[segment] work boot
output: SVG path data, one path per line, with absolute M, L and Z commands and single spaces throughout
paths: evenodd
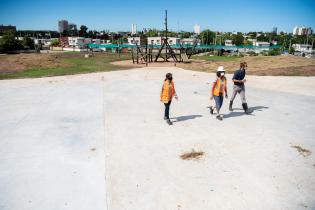
M 246 114 L 251 114 L 253 111 L 249 109 L 248 108 L 247 103 L 243 103 L 242 105 L 244 110 Z
M 229 106 L 229 110 L 232 111 L 233 111 L 232 104 L 233 106 L 233 101 L 230 101 Z
M 213 116 L 214 109 L 211 105 L 210 108 L 210 112 Z
M 223 120 L 223 119 L 221 115 L 217 115 L 216 118 L 221 121 Z
M 165 121 L 169 124 L 167 125 L 172 125 L 173 124 L 170 119 L 168 119 Z

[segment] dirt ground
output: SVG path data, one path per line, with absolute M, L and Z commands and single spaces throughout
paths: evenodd
M 287 55 L 285 56 L 250 56 L 238 59 L 234 61 L 211 61 L 197 60 L 191 59 L 191 63 L 177 63 L 176 66 L 184 69 L 201 71 L 206 72 L 215 72 L 218 66 L 223 65 L 228 73 L 232 73 L 238 68 L 241 61 L 246 61 L 248 64 L 248 74 L 254 75 L 267 76 L 265 75 L 276 76 L 282 75 L 285 76 L 315 76 L 315 60 L 301 57 Z M 121 61 L 113 62 L 112 64 L 123 66 L 130 66 L 134 65 L 137 67 L 145 67 L 147 64 L 132 64 L 132 60 Z M 168 67 L 175 66 L 175 62 L 157 62 L 155 63 L 149 63 L 148 66 L 153 67 Z
M 29 54 L 20 54 L 4 55 L 0 55 L 0 73 L 9 73 L 21 71 L 32 68 L 44 68 L 63 67 L 67 67 L 71 65 L 60 58 L 63 58 L 69 56 L 69 54 L 37 54 L 31 53 Z
M 284 56 L 249 56 L 231 61 L 208 61 L 191 59 L 189 63 L 179 63 L 175 64 L 174 62 L 159 62 L 149 63 L 147 66 L 152 67 L 171 67 L 176 66 L 184 69 L 208 72 L 215 72 L 218 66 L 223 65 L 228 73 L 231 73 L 238 68 L 240 62 L 245 60 L 248 64 L 248 74 L 257 75 L 269 75 L 276 76 L 280 75 L 289 76 L 315 76 L 315 60 L 288 55 Z M 24 54 L 0 55 L 0 73 L 9 73 L 23 71 L 27 69 L 36 68 L 70 67 L 73 64 L 67 62 L 62 58 L 69 58 L 67 57 L 79 56 L 79 54 L 65 53 L 48 53 L 44 54 Z M 124 60 L 110 63 L 118 66 L 134 68 L 137 67 L 146 67 L 147 64 L 133 64 L 131 60 Z

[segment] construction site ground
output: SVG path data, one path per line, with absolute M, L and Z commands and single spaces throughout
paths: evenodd
M 315 209 L 315 147 L 314 134 L 315 77 L 247 76 L 246 94 L 249 107 L 254 111 L 251 115 L 244 115 L 239 95 L 235 100 L 233 112 L 228 111 L 228 100 L 225 100 L 222 109 L 223 121 L 219 121 L 209 113 L 211 84 L 215 79 L 215 74 L 181 69 L 176 67 L 149 67 L 130 70 L 29 79 L 1 80 L 0 86 L 0 210 L 7 210 L 75 210 L 155 210 L 159 209 L 174 210 L 236 209 L 241 210 L 296 210 Z M 172 72 L 179 99 L 172 102 L 171 110 L 172 127 L 163 120 L 164 105 L 159 100 L 162 83 L 167 72 Z M 231 74 L 228 74 L 228 94 L 232 91 Z

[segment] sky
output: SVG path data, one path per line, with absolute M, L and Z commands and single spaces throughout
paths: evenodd
M 252 31 L 271 31 L 273 27 L 277 27 L 278 31 L 291 32 L 295 26 L 305 26 L 315 28 L 315 0 L 265 0 L 261 1 L 251 0 L 203 0 L 171 0 L 147 1 L 133 0 L 129 1 L 125 0 L 95 0 L 91 1 L 67 0 L 42 1 L 36 0 L 0 0 L 0 24 L 17 26 L 17 30 L 58 30 L 58 20 L 65 19 L 72 23 L 77 24 L 78 28 L 82 25 L 86 25 L 90 30 L 130 31 L 132 23 L 136 24 L 138 31 L 144 28 L 150 28 L 163 29 L 164 15 L 166 8 L 168 11 L 168 25 L 170 30 L 177 31 L 193 31 L 193 26 L 198 23 L 201 27 L 201 30 L 207 29 L 224 32 L 231 31 L 247 32 Z

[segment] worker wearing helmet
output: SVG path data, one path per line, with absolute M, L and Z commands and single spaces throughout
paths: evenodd
M 160 98 L 161 102 L 163 102 L 165 106 L 164 119 L 170 125 L 172 125 L 172 123 L 169 116 L 169 111 L 173 96 L 177 101 L 178 99 L 178 97 L 176 93 L 172 75 L 171 73 L 167 73 L 162 88 Z
M 216 118 L 219 120 L 223 120 L 223 116 L 221 115 L 220 114 L 220 110 L 222 106 L 223 102 L 223 96 L 225 95 L 226 98 L 228 98 L 227 89 L 227 81 L 225 75 L 225 71 L 223 66 L 219 66 L 217 70 L 217 78 L 213 84 L 211 94 L 210 100 L 213 100 L 213 98 L 215 102 L 215 106 L 216 107 L 210 106 L 210 113 L 213 114 L 214 112 L 214 108 L 216 108 L 217 112 L 217 114 Z

